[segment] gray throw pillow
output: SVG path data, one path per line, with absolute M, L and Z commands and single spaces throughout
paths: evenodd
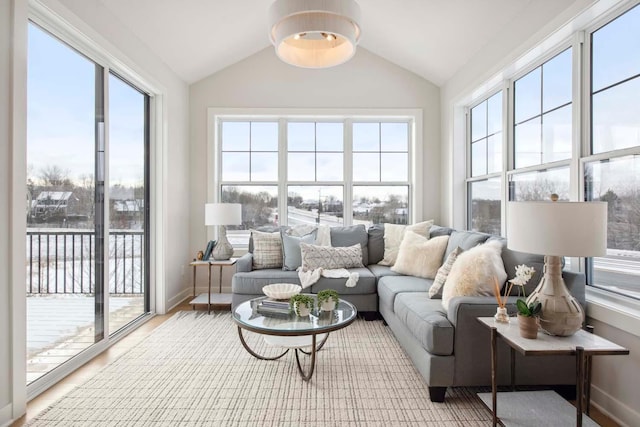
M 300 237 L 291 235 L 289 235 L 286 231 L 282 230 L 281 233 L 283 257 L 283 270 L 293 271 L 302 265 L 302 261 L 300 244 L 301 242 L 309 244 L 313 244 L 316 238 L 317 231 L 315 230 L 310 233 Z
M 331 246 L 336 247 L 349 247 L 360 243 L 362 254 L 362 258 L 361 262 L 365 266 L 369 264 L 368 249 L 368 235 L 365 226 L 361 224 L 343 227 L 330 227 Z
M 360 245 L 356 244 L 350 247 L 339 247 L 319 246 L 303 243 L 301 243 L 302 265 L 303 270 L 313 270 L 319 268 L 328 269 L 351 268 L 359 268 L 363 267 L 362 262 L 362 253 Z

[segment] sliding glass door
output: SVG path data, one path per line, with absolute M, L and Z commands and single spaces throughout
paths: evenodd
M 148 198 L 149 96 L 107 71 L 104 67 L 31 22 L 29 26 L 28 79 L 27 192 L 26 276 L 27 304 L 27 382 L 31 383 L 62 364 L 123 326 L 149 311 L 148 250 Z

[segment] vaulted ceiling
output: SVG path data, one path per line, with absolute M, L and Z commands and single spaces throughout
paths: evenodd
M 358 0 L 362 13 L 362 35 L 360 46 L 438 85 L 445 83 L 480 50 L 501 35 L 506 26 L 517 27 L 519 22 L 536 19 L 541 26 L 570 6 L 576 0 Z M 87 0 L 100 2 L 111 12 L 187 83 L 193 83 L 241 60 L 269 46 L 267 14 L 272 0 Z

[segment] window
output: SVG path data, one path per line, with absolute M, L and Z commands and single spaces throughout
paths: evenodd
M 514 82 L 514 162 L 515 168 L 519 168 L 547 163 L 571 158 L 572 126 L 572 108 L 571 104 L 572 96 L 572 49 L 567 49 L 545 63 Z
M 468 203 L 468 229 L 499 235 L 501 234 L 501 185 L 500 174 L 502 170 L 503 156 L 503 114 L 502 103 L 503 91 L 499 92 L 481 102 L 470 110 L 470 178 L 467 183 Z
M 585 200 L 600 200 L 608 203 L 607 251 L 606 257 L 593 258 L 587 262 L 588 284 L 618 293 L 640 299 L 640 114 L 640 47 L 637 42 L 640 37 L 640 7 L 636 6 L 591 34 L 591 62 L 592 66 L 591 85 L 591 157 L 584 159 Z
M 216 177 L 218 194 L 223 202 L 237 202 L 242 204 L 242 226 L 228 226 L 228 237 L 234 246 L 245 246 L 248 241 L 248 230 L 263 225 L 326 224 L 331 226 L 385 222 L 407 224 L 411 216 L 411 146 L 414 117 L 392 117 L 381 119 L 374 116 L 355 120 L 348 117 L 299 117 L 295 115 L 264 119 L 259 116 L 241 117 L 227 117 L 215 115 L 219 128 L 217 145 L 220 165 Z
M 562 200 L 604 201 L 608 203 L 607 256 L 585 260 L 587 284 L 640 300 L 640 114 L 640 19 L 640 5 L 636 5 L 627 11 L 614 17 L 604 25 L 588 30 L 589 38 L 583 47 L 582 37 L 574 37 L 571 45 L 540 64 L 535 65 L 513 80 L 511 95 L 506 97 L 508 108 L 498 109 L 497 94 L 471 105 L 468 123 L 467 228 L 498 234 L 500 226 L 497 220 L 507 200 L 520 201 L 547 200 L 553 192 Z M 512 131 L 506 152 L 498 151 L 499 144 L 491 144 L 491 138 L 500 134 L 497 124 L 505 120 Z M 582 51 L 580 66 L 572 67 L 576 57 L 572 53 Z M 579 126 L 578 116 L 587 118 L 586 127 Z M 575 91 L 577 81 L 584 84 L 586 88 Z M 498 165 L 506 162 L 510 167 L 503 172 Z M 501 191 L 505 182 L 508 190 L 506 199 Z M 580 268 L 566 259 L 567 267 Z M 582 79 L 581 70 L 591 70 Z

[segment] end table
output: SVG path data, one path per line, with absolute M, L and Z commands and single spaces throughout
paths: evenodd
M 227 293 L 222 293 L 222 277 L 223 267 L 232 266 L 236 263 L 237 258 L 232 258 L 228 260 L 215 260 L 211 259 L 207 261 L 194 261 L 189 264 L 193 267 L 193 295 L 194 299 L 189 303 L 194 306 L 194 310 L 196 304 L 207 304 L 208 314 L 210 314 L 211 308 L 212 305 L 223 306 L 230 309 L 231 305 L 231 294 Z M 200 266 L 208 266 L 208 293 L 196 296 L 196 269 Z M 219 267 L 219 292 L 212 294 L 211 291 L 211 266 L 215 266 Z

